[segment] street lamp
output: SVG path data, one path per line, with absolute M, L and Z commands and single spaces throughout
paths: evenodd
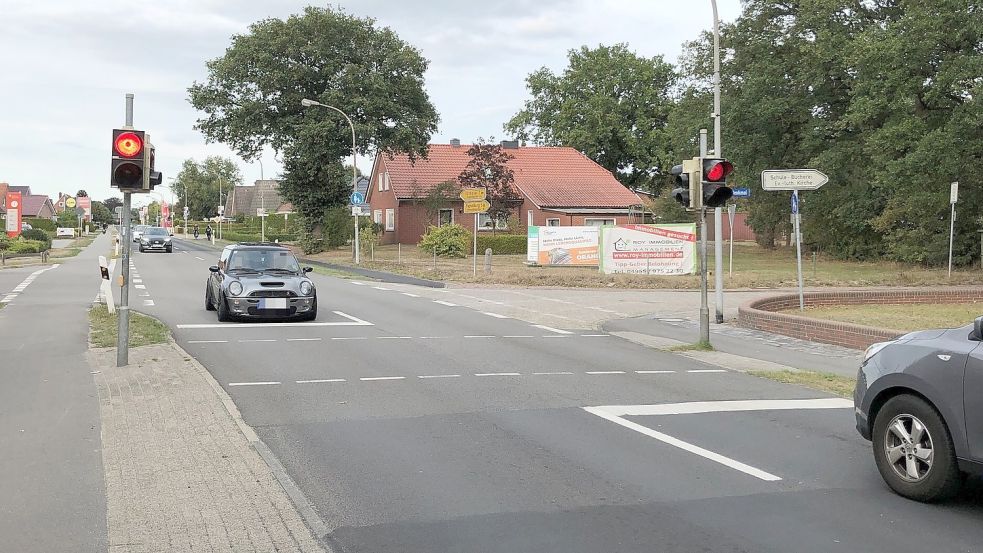
M 342 111 L 338 108 L 305 98 L 300 101 L 303 107 L 319 106 L 334 110 L 343 116 L 350 126 L 352 134 L 352 152 L 353 182 L 352 180 L 353 191 L 357 191 L 356 154 L 356 138 L 354 126 L 350 118 Z M 354 250 L 354 261 L 356 265 L 360 264 L 359 237 L 359 224 L 358 215 L 353 213 L 355 221 Z

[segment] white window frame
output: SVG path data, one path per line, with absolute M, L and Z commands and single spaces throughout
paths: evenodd
M 387 208 L 385 211 L 385 231 L 395 231 L 395 208 Z
M 615 225 L 617 221 L 616 218 L 596 217 L 598 218 L 585 218 L 584 223 L 587 226 L 606 226 L 608 225 L 607 221 L 610 221 L 610 225 Z M 591 225 L 588 221 L 602 221 L 602 225 Z
M 384 173 L 384 190 L 388 191 L 390 188 L 390 179 L 388 171 Z
M 381 192 L 383 191 L 384 176 L 383 172 L 378 175 L 378 191 Z
M 373 222 L 376 224 L 382 224 L 383 216 L 383 210 L 379 209 L 377 209 L 373 211 Z
M 561 219 L 559 218 L 547 218 L 546 221 L 546 226 L 554 226 L 556 227 L 561 226 Z M 555 222 L 555 224 L 551 224 L 551 222 Z
M 485 223 L 490 220 L 490 216 L 486 213 L 480 213 L 478 216 L 478 231 L 489 231 L 493 230 L 492 227 L 486 226 Z M 501 231 L 508 231 L 508 219 L 507 218 L 501 218 L 495 221 L 494 230 Z
M 448 224 L 454 224 L 454 208 L 438 208 L 437 223 L 438 226 L 442 226 L 442 219 L 441 214 L 444 212 L 450 212 L 450 220 Z

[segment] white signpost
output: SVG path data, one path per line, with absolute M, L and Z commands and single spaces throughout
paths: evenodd
M 950 223 L 950 237 L 949 244 L 948 267 L 948 278 L 951 278 L 953 247 L 954 231 L 955 205 L 958 200 L 958 182 L 952 182 L 950 186 L 950 204 L 951 208 Z
M 802 190 L 817 190 L 829 181 L 829 177 L 820 171 L 813 169 L 786 169 L 784 170 L 764 170 L 761 174 L 761 181 L 762 189 L 768 191 L 792 191 L 791 206 L 797 254 L 797 266 L 800 310 L 804 310 L 803 278 L 801 264 L 801 241 L 799 203 L 798 192 Z

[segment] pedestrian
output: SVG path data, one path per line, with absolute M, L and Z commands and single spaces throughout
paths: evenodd
M 210 224 L 208 224 L 205 231 L 206 233 L 206 239 L 209 241 L 213 240 L 212 239 L 213 230 Z
M 199 228 L 198 224 L 195 224 L 193 228 L 193 236 L 196 241 L 199 237 Z

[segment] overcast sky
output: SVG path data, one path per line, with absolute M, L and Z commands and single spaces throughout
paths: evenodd
M 0 0 L 0 155 L 0 182 L 30 186 L 34 192 L 51 195 L 85 189 L 97 200 L 116 194 L 109 184 L 111 129 L 124 123 L 124 93 L 135 93 L 135 127 L 149 131 L 157 150 L 157 165 L 167 178 L 175 176 L 183 160 L 221 154 L 236 159 L 247 183 L 260 177 L 259 164 L 246 164 L 222 144 L 208 144 L 192 127 L 199 114 L 187 102 L 187 86 L 206 77 L 205 61 L 222 55 L 232 35 L 246 32 L 249 24 L 268 17 L 285 18 L 312 3 L 292 0 L 94 0 Z M 675 64 L 682 44 L 713 24 L 710 0 L 498 0 L 490 2 L 462 2 L 458 0 L 351 0 L 331 3 L 355 15 L 372 17 L 421 50 L 430 63 L 425 86 L 441 118 L 434 142 L 446 142 L 453 137 L 469 143 L 479 136 L 505 138 L 501 125 L 520 109 L 527 96 L 524 77 L 543 66 L 562 71 L 568 49 L 624 42 L 642 56 L 662 55 Z M 740 0 L 718 0 L 721 19 L 731 21 L 740 13 Z M 281 167 L 271 150 L 263 156 L 265 177 L 276 176 Z M 360 168 L 367 172 L 371 160 L 360 159 Z M 135 206 L 149 202 L 150 197 L 135 198 Z

